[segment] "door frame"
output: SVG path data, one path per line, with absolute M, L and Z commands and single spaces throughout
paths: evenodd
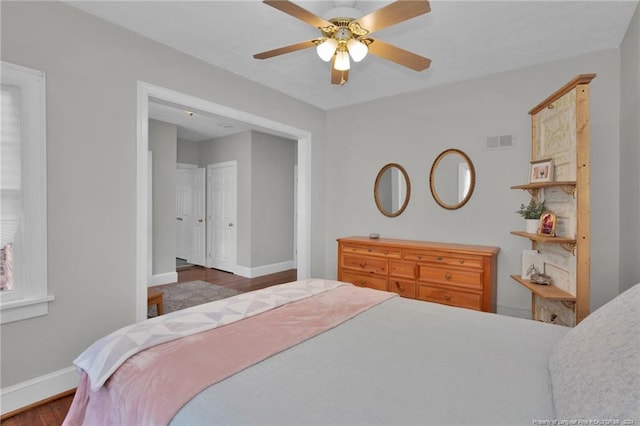
M 147 152 L 149 147 L 148 138 L 149 102 L 150 98 L 171 102 L 205 112 L 241 121 L 253 126 L 273 131 L 279 135 L 297 140 L 298 164 L 297 219 L 297 279 L 310 278 L 311 196 L 311 132 L 297 128 L 243 111 L 155 85 L 142 81 L 137 81 L 137 111 L 136 166 L 136 320 L 141 321 L 147 318 L 148 255 L 148 198 L 149 186 Z

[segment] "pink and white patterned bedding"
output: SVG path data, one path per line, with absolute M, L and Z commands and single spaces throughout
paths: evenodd
M 251 292 L 182 310 L 124 327 L 98 340 L 74 360 L 74 365 L 79 372 L 85 372 L 89 378 L 91 389 L 96 392 L 119 366 L 130 357 L 147 348 L 234 322 L 298 300 L 313 296 L 347 284 L 335 281 L 316 279 L 310 279 L 269 287 L 255 292 Z
M 229 298 L 223 303 L 213 302 L 177 315 L 168 315 L 164 321 L 149 320 L 140 324 L 154 322 L 150 327 L 130 326 L 100 340 L 79 357 L 76 365 L 82 370 L 82 379 L 64 425 L 93 424 L 127 424 L 144 425 L 167 424 L 178 410 L 202 389 L 271 356 L 334 327 L 395 295 L 390 293 L 355 287 L 349 284 L 324 280 L 304 280 Z M 204 325 L 198 318 L 206 320 Z

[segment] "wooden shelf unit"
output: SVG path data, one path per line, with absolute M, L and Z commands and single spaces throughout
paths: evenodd
M 557 173 L 558 181 L 530 183 L 512 186 L 511 189 L 527 190 L 533 199 L 551 197 L 551 212 L 555 208 L 560 209 L 571 228 L 566 234 L 573 237 L 553 237 L 511 230 L 512 235 L 530 239 L 532 249 L 540 250 L 545 260 L 545 269 L 548 259 L 554 271 L 561 270 L 562 286 L 572 289 L 568 291 L 554 285 L 548 286 L 535 284 L 519 275 L 510 276 L 532 293 L 532 319 L 554 322 L 559 319 L 562 324 L 573 326 L 589 315 L 590 271 L 590 176 L 589 84 L 596 74 L 580 74 L 529 111 L 532 125 L 531 161 L 553 158 Z M 565 256 L 565 265 L 553 264 L 553 258 L 559 255 L 548 245 L 557 245 L 572 253 Z M 561 199 L 554 188 L 559 188 L 567 194 Z

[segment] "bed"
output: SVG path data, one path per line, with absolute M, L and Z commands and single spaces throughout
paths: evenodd
M 640 283 L 596 311 L 574 329 L 532 321 L 401 298 L 397 295 L 330 280 L 302 280 L 224 299 L 144 321 L 115 332 L 97 341 L 73 362 L 82 376 L 65 424 L 197 425 L 230 424 L 419 424 L 450 425 L 475 424 L 632 424 L 640 421 Z

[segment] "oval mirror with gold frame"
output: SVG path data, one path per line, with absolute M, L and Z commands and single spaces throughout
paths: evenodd
M 465 205 L 472 195 L 475 185 L 475 170 L 472 162 L 468 156 L 462 151 L 457 149 L 447 149 L 438 155 L 431 168 L 429 182 L 432 195 L 437 204 L 446 209 L 452 210 L 457 209 Z
M 411 189 L 409 177 L 405 169 L 397 163 L 390 163 L 382 167 L 377 176 L 374 185 L 374 197 L 376 205 L 382 214 L 388 217 L 395 217 L 401 214 L 406 208 L 409 202 Z

